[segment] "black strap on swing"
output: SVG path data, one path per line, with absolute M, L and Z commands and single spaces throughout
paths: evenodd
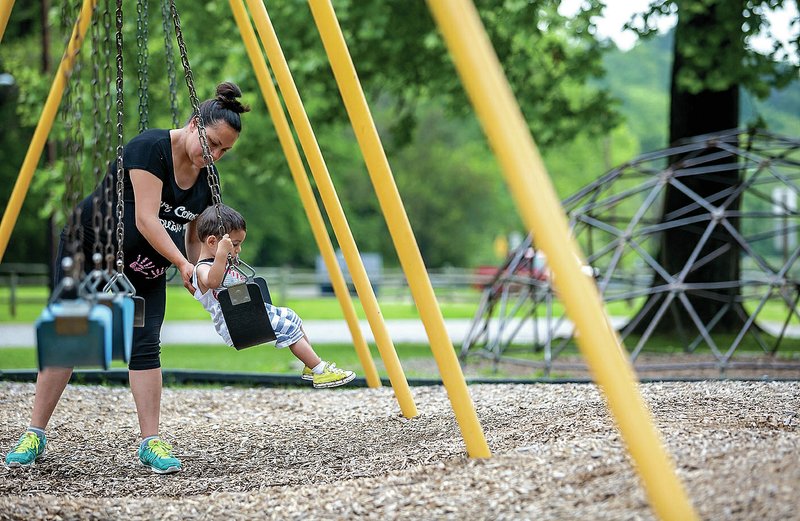
M 229 256 L 226 274 L 231 270 L 237 270 L 246 279 L 240 284 L 230 286 L 218 292 L 218 298 L 229 333 L 236 349 L 242 349 L 274 341 L 276 336 L 269 319 L 264 303 L 270 299 L 266 281 L 262 278 L 260 283 L 255 280 L 255 271 L 250 268 L 253 273 L 249 275 L 240 271 L 236 264 L 246 264 L 236 261 Z M 207 179 L 216 213 L 220 238 L 226 233 L 220 211 L 221 198 L 218 174 L 213 162 L 194 84 L 192 73 L 177 11 L 174 0 L 170 0 L 170 9 L 172 16 L 182 65 L 200 141 L 207 173 Z

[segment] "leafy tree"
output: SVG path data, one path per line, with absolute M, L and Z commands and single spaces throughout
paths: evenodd
M 740 88 L 744 88 L 757 97 L 766 97 L 772 87 L 784 86 L 796 75 L 798 67 L 785 61 L 790 51 L 777 43 L 771 52 L 761 53 L 747 46 L 748 39 L 759 33 L 765 26 L 764 10 L 783 6 L 783 1 L 711 0 L 661 0 L 653 3 L 643 17 L 643 35 L 652 30 L 648 23 L 651 16 L 677 10 L 678 18 L 674 41 L 669 132 L 671 144 L 684 138 L 738 127 L 740 120 Z M 714 252 L 724 252 L 688 275 L 686 282 L 720 282 L 739 279 L 741 249 L 734 247 L 725 250 L 726 245 L 735 244 L 728 230 L 721 226 L 716 228 L 699 257 L 703 257 Z M 678 273 L 684 268 L 704 230 L 704 226 L 685 226 L 662 231 L 659 261 L 669 273 Z M 686 186 L 700 196 L 710 196 L 724 189 L 738 186 L 742 180 L 736 176 L 724 178 L 711 174 L 686 178 Z M 659 322 L 658 329 L 669 333 L 680 323 L 692 323 L 684 307 L 673 303 L 673 309 Z M 688 298 L 703 322 L 708 323 L 718 311 L 718 303 L 689 293 Z M 665 194 L 664 215 L 690 205 L 692 201 L 682 192 L 669 185 Z M 719 322 L 719 329 L 737 330 L 740 322 L 736 310 L 732 309 Z M 733 303 L 738 293 L 738 287 L 720 291 Z M 733 211 L 739 208 L 740 202 L 737 198 L 728 208 Z M 685 215 L 690 216 L 702 210 L 698 209 Z M 800 41 L 795 40 L 795 53 Z M 730 223 L 738 227 L 736 219 Z

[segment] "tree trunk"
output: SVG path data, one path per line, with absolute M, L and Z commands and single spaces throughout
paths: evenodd
M 718 18 L 723 10 L 738 9 L 740 3 L 718 0 L 703 13 L 686 15 L 687 9 L 679 9 L 679 17 L 675 32 L 671 90 L 670 127 L 670 141 L 672 145 L 682 139 L 708 133 L 736 128 L 739 121 L 739 86 L 734 84 L 722 90 L 713 90 L 707 87 L 697 92 L 688 91 L 679 80 L 689 66 L 700 79 L 706 79 L 703 71 L 697 70 L 697 61 L 686 55 L 686 43 L 691 41 L 694 52 L 711 53 L 738 52 L 734 49 L 702 48 L 703 35 L 719 29 Z M 740 268 L 740 249 L 724 226 L 717 225 L 696 259 L 702 259 L 710 254 L 712 260 L 689 272 L 683 281 L 687 284 L 738 281 Z M 676 277 L 684 270 L 708 225 L 708 220 L 694 224 L 665 230 L 660 237 L 660 251 L 656 258 L 669 274 Z M 713 329 L 714 333 L 737 331 L 741 328 L 742 320 L 736 299 L 740 289 L 736 288 L 713 290 L 717 298 L 708 298 L 708 292 L 699 293 L 688 290 L 684 293 L 700 320 L 707 327 L 727 302 L 732 306 L 718 320 Z M 706 198 L 741 182 L 741 172 L 729 170 L 720 174 L 711 173 L 681 178 L 681 182 L 701 197 Z M 696 331 L 696 325 L 684 305 L 676 298 L 659 320 L 654 331 L 672 335 L 677 331 Z M 672 185 L 667 185 L 662 218 L 693 203 L 692 199 Z M 634 332 L 642 333 L 650 324 L 666 296 L 664 292 L 650 296 L 658 302 L 649 302 L 639 312 L 645 316 L 636 318 L 638 324 Z M 727 38 L 729 46 L 743 45 L 742 34 Z M 687 216 L 709 213 L 706 209 L 698 208 L 682 215 Z M 728 211 L 739 210 L 741 202 L 738 198 L 727 207 Z M 657 274 L 653 282 L 654 287 L 669 283 Z M 673 157 L 670 161 L 676 168 L 680 168 L 681 157 Z M 729 222 L 738 230 L 737 219 L 728 218 Z M 714 166 L 715 161 L 706 161 L 702 167 Z M 719 161 L 730 164 L 731 157 Z M 709 149 L 705 154 L 711 154 L 719 150 Z M 718 60 L 710 59 L 712 66 Z

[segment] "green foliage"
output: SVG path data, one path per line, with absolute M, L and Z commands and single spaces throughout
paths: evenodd
M 423 1 L 362 2 L 337 0 L 334 5 L 371 107 L 411 223 L 428 267 L 496 263 L 491 244 L 496 237 L 521 227 L 499 171 L 476 122 L 445 47 Z M 566 197 L 608 169 L 644 150 L 658 149 L 665 143 L 671 42 L 659 39 L 621 54 L 596 41 L 590 18 L 599 13 L 601 1 L 587 2 L 571 20 L 558 15 L 556 0 L 484 0 L 477 2 L 479 12 L 542 153 L 559 196 Z M 244 129 L 234 151 L 219 162 L 224 201 L 242 210 L 250 225 L 243 255 L 251 264 L 312 266 L 318 251 L 227 2 L 176 1 L 199 98 L 208 98 L 221 80 L 237 81 L 253 111 L 244 116 Z M 268 8 L 360 251 L 380 251 L 387 266 L 397 265 L 394 248 L 307 5 L 301 0 L 270 1 Z M 17 85 L 10 89 L 0 87 L 0 116 L 6 124 L 0 139 L 7 158 L 0 167 L 0 182 L 9 188 L 0 194 L 4 206 L 54 74 L 42 74 L 39 63 L 41 30 L 37 5 L 16 3 L 0 51 L 0 71 L 11 72 Z M 47 262 L 48 218 L 61 213 L 64 191 L 63 150 L 56 161 L 37 170 L 6 255 L 8 261 Z M 149 126 L 170 127 L 173 120 L 160 9 L 155 2 L 149 9 Z M 137 133 L 139 105 L 135 1 L 125 0 L 125 141 Z M 764 118 L 779 131 L 796 125 L 797 92 L 774 90 L 772 98 L 788 105 L 788 111 L 754 99 L 748 119 Z M 59 62 L 66 38 L 63 8 L 48 12 L 53 69 Z M 176 53 L 178 120 L 182 125 L 190 110 L 182 69 Z M 83 125 L 87 146 L 93 141 L 89 86 L 84 88 Z M 83 195 L 94 185 L 89 148 L 84 152 Z M 82 83 L 91 81 L 91 39 L 84 45 Z M 62 118 L 57 118 L 50 137 L 60 141 L 64 133 Z M 670 1 L 658 3 L 672 10 Z M 616 112 L 627 116 L 623 124 Z
M 682 22 L 698 29 L 687 33 L 677 45 L 684 62 L 677 79 L 680 88 L 690 93 L 705 91 L 723 91 L 734 85 L 740 85 L 756 97 L 763 99 L 769 95 L 773 87 L 780 89 L 796 79 L 799 70 L 798 59 L 800 55 L 800 31 L 786 46 L 773 38 L 773 48 L 765 53 L 750 46 L 749 42 L 763 31 L 769 33 L 768 23 L 765 15 L 769 11 L 782 7 L 787 3 L 783 0 L 735 0 L 657 0 L 652 2 L 647 11 L 637 16 L 628 26 L 643 36 L 652 36 L 655 32 L 655 21 L 660 15 L 677 12 Z

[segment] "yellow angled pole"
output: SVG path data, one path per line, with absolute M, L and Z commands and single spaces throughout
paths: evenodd
M 381 382 L 367 344 L 361 331 L 355 309 L 341 269 L 337 261 L 333 246 L 327 232 L 323 219 L 278 95 L 258 44 L 257 38 L 242 0 L 228 0 L 252 64 L 261 90 L 291 172 L 296 185 L 314 236 L 326 265 L 336 296 L 339 302 L 353 339 L 355 349 L 361 363 L 368 386 L 372 388 L 381 387 Z
M 380 309 L 334 186 L 331 179 L 300 97 L 263 1 L 247 0 L 247 3 L 294 126 L 318 188 L 335 234 L 349 268 L 356 291 L 360 299 L 403 415 L 407 418 L 415 417 L 418 413 L 406 378 L 382 316 Z
M 10 17 L 11 12 L 14 6 L 15 0 L 1 0 L 0 9 L 0 42 L 1 42 Z
M 596 287 L 582 272 L 576 260 L 577 245 L 570 237 L 566 219 L 536 147 L 473 4 L 465 0 L 429 0 L 429 6 L 449 48 L 464 85 L 492 146 L 500 162 L 522 218 L 547 256 L 555 281 L 568 313 L 576 325 L 578 343 L 595 379 L 605 394 L 612 414 L 628 447 L 656 515 L 665 520 L 696 520 L 697 516 L 677 476 L 673 465 L 654 426 L 649 410 L 638 392 L 635 374 L 608 321 Z
M 41 115 L 22 166 L 0 225 L 0 263 L 5 252 L 35 170 L 52 127 L 65 87 L 67 79 L 71 73 L 76 58 L 92 18 L 92 13 L 97 0 L 84 0 L 81 11 L 55 76 Z
M 334 10 L 330 0 L 309 0 L 310 6 L 360 147 L 402 266 L 428 336 L 430 344 L 470 457 L 490 457 L 491 453 L 487 444 L 442 315 L 425 266 L 378 134 Z

